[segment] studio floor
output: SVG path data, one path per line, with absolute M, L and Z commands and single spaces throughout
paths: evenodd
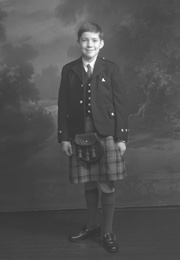
M 29 212 L 7 213 L 0 213 L 0 260 L 57 260 L 84 260 L 88 259 L 99 260 L 113 259 L 124 260 L 180 260 L 180 207 L 162 207 L 160 208 L 139 208 L 115 209 L 114 228 L 114 232 L 116 233 L 120 247 L 120 252 L 113 254 L 106 252 L 100 239 L 98 241 L 86 240 L 74 243 L 67 242 L 67 236 L 72 232 L 78 231 L 86 221 L 86 210 L 71 210 L 49 211 Z M 99 218 L 101 223 L 102 215 L 101 210 L 99 210 Z

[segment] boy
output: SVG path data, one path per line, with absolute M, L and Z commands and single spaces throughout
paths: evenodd
M 122 179 L 126 176 L 126 170 L 123 156 L 126 150 L 126 145 L 128 134 L 128 118 L 126 108 L 125 92 L 121 82 L 121 78 L 118 66 L 114 63 L 106 60 L 99 57 L 99 52 L 104 46 L 103 34 L 101 29 L 97 24 L 91 23 L 86 23 L 80 27 L 77 34 L 78 38 L 78 45 L 82 54 L 80 58 L 63 66 L 59 93 L 58 106 L 58 140 L 62 145 L 62 149 L 65 154 L 69 156 L 69 163 L 70 169 L 69 178 L 71 183 L 84 183 L 85 189 L 85 198 L 87 206 L 87 214 L 88 218 L 87 225 L 83 227 L 77 235 L 69 236 L 69 241 L 73 242 L 92 237 L 101 235 L 101 228 L 98 223 L 98 207 L 99 193 L 101 193 L 101 200 L 103 215 L 103 241 L 105 249 L 112 253 L 119 251 L 119 247 L 115 236 L 112 229 L 114 212 L 115 198 L 115 192 L 114 181 Z M 100 161 L 94 164 L 90 165 L 83 162 L 75 155 L 75 143 L 74 141 L 75 135 L 89 132 L 98 133 L 104 148 L 104 154 Z

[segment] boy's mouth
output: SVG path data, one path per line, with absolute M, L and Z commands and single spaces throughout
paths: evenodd
M 86 51 L 91 53 L 92 52 L 95 50 L 86 50 Z

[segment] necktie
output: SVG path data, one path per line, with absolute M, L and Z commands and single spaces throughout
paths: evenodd
M 88 68 L 87 73 L 89 79 L 91 79 L 92 73 L 92 69 L 90 64 L 88 64 L 87 67 Z

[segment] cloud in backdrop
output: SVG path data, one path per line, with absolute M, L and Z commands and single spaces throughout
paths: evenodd
M 7 17 L 4 20 L 4 26 L 7 43 L 14 45 L 26 46 L 26 51 L 33 52 L 33 48 L 36 53 L 32 58 L 35 71 L 39 76 L 43 76 L 44 70 L 48 73 L 49 70 L 51 77 L 57 72 L 56 67 L 60 70 L 63 65 L 79 55 L 78 49 L 76 43 L 76 31 L 81 22 L 86 21 L 92 21 L 101 25 L 105 34 L 105 46 L 102 52 L 103 55 L 118 62 L 123 59 L 119 51 L 118 47 L 121 40 L 118 31 L 121 24 L 128 24 L 134 11 L 148 5 L 157 2 L 154 0 L 150 1 L 146 0 L 49 0 L 0 0 L 0 8 L 7 13 Z M 6 52 L 6 60 L 8 58 L 8 52 Z M 162 4 L 161 0 L 157 1 Z M 10 51 L 9 55 L 13 56 Z M 48 71 L 44 68 L 49 68 Z M 54 68 L 54 72 L 52 73 L 53 68 Z
M 142 6 L 145 2 L 147 5 L 147 1 L 139 0 L 82 0 L 32 0 L 0 0 L 0 7 L 8 14 L 4 21 L 7 40 L 14 44 L 22 44 L 27 43 L 32 45 L 38 53 L 38 55 L 34 61 L 35 69 L 39 71 L 42 68 L 52 64 L 61 67 L 65 62 L 69 61 L 72 57 L 77 55 L 76 42 L 76 38 L 75 34 L 77 27 L 83 20 L 88 20 L 99 23 L 104 29 L 107 40 L 115 33 L 118 28 L 118 24 L 127 20 L 133 9 L 137 6 Z
M 7 17 L 4 19 L 4 23 L 6 34 L 6 38 L 8 42 L 15 45 L 28 44 L 32 45 L 38 53 L 37 57 L 34 60 L 35 70 L 39 71 L 43 68 L 48 66 L 52 64 L 57 65 L 61 67 L 64 62 L 67 62 L 68 58 L 67 54 L 68 52 L 68 45 L 74 41 L 74 25 L 65 26 L 57 17 L 56 12 L 57 7 L 61 1 L 59 0 L 30 0 L 32 1 L 24 0 L 1 0 L 0 5 L 1 9 L 7 13 Z

